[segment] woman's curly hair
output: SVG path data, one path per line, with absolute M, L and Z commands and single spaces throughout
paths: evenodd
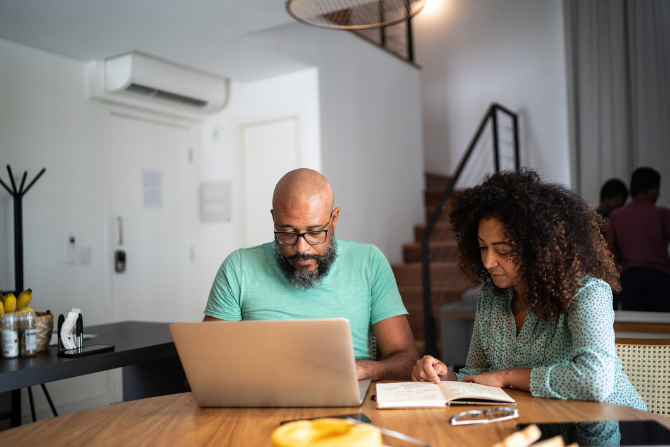
M 493 287 L 496 293 L 502 293 L 502 289 L 496 287 L 482 261 L 478 241 L 478 225 L 482 218 L 494 218 L 502 223 L 505 235 L 510 241 L 512 251 L 510 255 L 526 287 L 526 295 L 521 298 L 543 320 L 551 320 L 559 314 L 566 312 L 582 283 L 585 274 L 606 281 L 615 292 L 620 290 L 619 277 L 613 258 L 600 231 L 604 221 L 581 197 L 562 185 L 542 182 L 538 174 L 529 168 L 516 172 L 507 171 L 487 176 L 482 183 L 454 196 L 449 217 L 459 247 L 459 267 L 467 279 L 481 285 Z

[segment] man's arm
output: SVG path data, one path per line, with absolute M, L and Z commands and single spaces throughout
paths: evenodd
M 358 379 L 384 380 L 410 380 L 411 371 L 419 356 L 406 315 L 400 315 L 385 319 L 373 325 L 378 347 L 381 351 L 383 360 L 379 361 L 369 360 L 356 360 Z
M 203 322 L 212 321 L 228 321 L 226 320 L 219 319 L 209 316 L 206 315 L 203 320 Z

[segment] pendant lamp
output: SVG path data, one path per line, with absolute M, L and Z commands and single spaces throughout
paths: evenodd
M 393 25 L 410 19 L 422 9 L 426 0 L 295 0 L 286 0 L 286 6 L 288 13 L 298 21 L 311 25 L 325 28 L 351 30 L 377 28 Z

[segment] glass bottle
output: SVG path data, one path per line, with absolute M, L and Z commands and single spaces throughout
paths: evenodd
M 23 357 L 32 356 L 36 355 L 37 350 L 36 341 L 36 314 L 32 311 L 27 312 L 23 312 L 19 314 L 20 342 L 20 355 Z
M 2 323 L 2 356 L 5 358 L 11 358 L 18 357 L 19 353 L 19 337 L 18 314 L 16 313 L 3 314 L 1 319 Z

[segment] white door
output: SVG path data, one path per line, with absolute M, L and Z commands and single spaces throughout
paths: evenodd
M 191 300 L 196 298 L 193 288 L 194 268 L 194 195 L 192 152 L 192 129 L 187 125 L 116 112 L 111 108 L 105 116 L 105 150 L 107 203 L 106 208 L 108 235 L 108 257 L 118 250 L 125 252 L 125 272 L 116 272 L 111 261 L 108 268 L 111 276 L 109 308 L 113 321 L 133 320 L 156 321 L 198 321 L 203 308 Z
M 242 148 L 245 220 L 246 235 L 245 240 L 247 248 L 271 241 L 273 237 L 273 224 L 270 212 L 272 205 L 272 195 L 277 181 L 287 172 L 300 167 L 298 139 L 298 117 L 292 117 L 283 119 L 247 124 L 242 126 Z

